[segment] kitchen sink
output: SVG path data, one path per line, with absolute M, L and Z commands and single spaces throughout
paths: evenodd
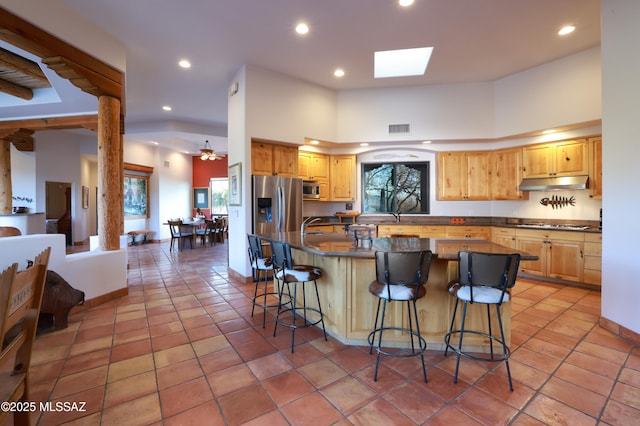
M 586 230 L 591 227 L 587 225 L 567 224 L 557 224 L 535 223 L 526 223 L 524 224 L 519 224 L 515 226 L 522 228 L 541 229 L 548 229 L 569 230 Z

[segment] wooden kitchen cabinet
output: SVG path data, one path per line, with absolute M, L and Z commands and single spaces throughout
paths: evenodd
M 528 178 L 553 177 L 567 176 L 588 175 L 589 171 L 589 153 L 588 144 L 585 139 L 578 139 L 552 143 L 527 146 L 523 147 L 523 177 Z
M 252 171 L 252 175 L 274 175 L 288 177 L 298 177 L 298 148 L 294 146 L 276 144 L 260 141 L 252 141 L 251 149 Z
M 355 201 L 355 179 L 356 159 L 356 155 L 332 155 L 330 158 L 329 200 L 332 201 Z
M 589 146 L 590 158 L 589 181 L 590 196 L 594 198 L 601 199 L 602 197 L 602 136 L 588 138 Z
M 584 236 L 585 241 L 584 244 L 584 261 L 583 282 L 589 284 L 601 286 L 602 245 L 602 234 L 598 233 L 585 233 Z
M 491 228 L 486 226 L 445 226 L 446 238 L 478 238 L 483 239 L 488 241 L 491 240 Z
M 516 249 L 516 232 L 515 228 L 493 227 L 491 229 L 491 241 L 497 244 Z
M 390 237 L 397 236 L 410 237 L 421 238 L 422 230 L 422 226 L 418 225 L 400 225 L 390 224 L 388 225 L 378 225 L 378 237 Z
M 421 232 L 421 238 L 446 238 L 446 227 L 437 225 L 423 225 Z
M 577 282 L 583 282 L 584 248 L 584 233 L 579 232 L 524 229 L 516 229 L 516 249 L 538 256 L 539 260 L 533 261 L 520 261 L 520 271 L 529 274 Z
M 329 180 L 329 156 L 325 154 L 299 151 L 298 154 L 298 177 L 303 179 L 318 180 Z
M 444 152 L 438 153 L 438 169 L 437 173 L 438 177 L 438 186 L 437 195 L 439 200 L 490 200 L 490 173 L 489 168 L 490 152 L 486 151 L 471 151 L 469 152 Z
M 529 200 L 529 192 L 521 191 L 518 189 L 523 177 L 523 155 L 522 148 L 511 148 L 491 152 L 490 170 L 491 176 L 491 200 Z

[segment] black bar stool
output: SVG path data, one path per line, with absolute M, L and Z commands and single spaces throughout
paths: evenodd
M 288 243 L 275 241 L 271 241 L 272 258 L 275 278 L 282 282 L 279 288 L 279 306 L 273 335 L 276 335 L 278 324 L 287 327 L 291 330 L 291 352 L 294 352 L 295 331 L 299 328 L 303 328 L 321 324 L 325 341 L 327 338 L 320 299 L 316 280 L 323 274 L 319 268 L 309 265 L 294 265 L 291 254 L 291 248 Z M 318 307 L 307 306 L 305 288 L 306 282 L 313 282 Z M 297 306 L 297 289 L 299 283 L 302 287 L 302 306 Z M 290 302 L 289 307 L 282 308 L 288 304 L 282 302 L 282 297 L 289 297 Z M 308 318 L 307 313 L 318 314 L 319 318 L 315 320 Z M 296 317 L 301 313 L 302 319 L 297 321 Z M 287 288 L 287 294 L 284 294 L 285 283 Z M 291 293 L 290 284 L 293 284 L 293 293 Z
M 460 251 L 458 255 L 458 280 L 449 284 L 449 292 L 456 297 L 456 301 L 449 331 L 444 338 L 446 346 L 445 351 L 445 357 L 450 349 L 456 353 L 457 357 L 454 383 L 457 383 L 460 359 L 462 356 L 474 360 L 499 362 L 504 361 L 506 366 L 510 390 L 513 391 L 513 387 L 508 360 L 510 356 L 510 350 L 506 344 L 500 309 L 502 303 L 510 300 L 509 289 L 515 285 L 520 259 L 520 254 L 503 254 Z M 467 309 L 469 302 L 487 305 L 487 318 L 488 330 L 472 330 L 465 328 Z M 485 337 L 490 345 L 490 354 L 474 353 L 463 349 L 463 336 L 468 333 Z M 493 336 L 490 306 L 495 305 L 500 335 Z M 453 330 L 458 306 L 460 301 L 464 302 L 460 328 Z M 494 341 L 502 347 L 502 354 L 495 354 L 493 348 Z M 451 342 L 452 335 L 460 335 L 456 347 Z
M 252 235 L 248 235 L 248 240 L 249 244 L 248 251 L 251 266 L 255 285 L 251 315 L 253 317 L 256 306 L 263 308 L 263 315 L 262 326 L 264 329 L 266 322 L 266 318 L 267 308 L 279 307 L 280 293 L 274 288 L 270 289 L 268 283 L 269 279 L 269 274 L 273 275 L 273 267 L 271 257 L 264 257 L 262 249 L 262 238 Z M 262 282 L 262 289 L 259 288 Z
M 426 295 L 426 288 L 432 255 L 431 251 L 402 252 L 375 252 L 376 272 L 376 280 L 369 285 L 369 292 L 378 298 L 378 302 L 373 330 L 368 336 L 368 342 L 372 354 L 377 336 L 376 357 L 376 364 L 374 376 L 374 381 L 377 381 L 379 362 L 381 354 L 394 357 L 403 357 L 420 356 L 422 366 L 424 381 L 427 382 L 426 369 L 424 363 L 424 352 L 426 348 L 426 341 L 421 335 L 416 305 L 416 301 Z M 387 302 L 405 301 L 407 305 L 408 324 L 409 328 L 385 325 L 385 317 Z M 383 332 L 393 330 L 410 334 L 410 350 L 399 350 L 389 351 L 382 348 Z M 380 309 L 382 301 L 382 314 L 380 317 Z M 415 321 L 415 331 L 412 325 Z

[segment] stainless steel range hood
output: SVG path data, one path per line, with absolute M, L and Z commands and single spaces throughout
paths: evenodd
M 584 175 L 577 176 L 556 177 L 540 178 L 525 178 L 519 186 L 519 190 L 524 191 L 536 191 L 555 190 L 566 189 L 570 190 L 583 189 L 587 189 L 588 180 L 588 176 Z

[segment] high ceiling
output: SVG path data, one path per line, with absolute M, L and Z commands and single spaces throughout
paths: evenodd
M 197 151 L 208 137 L 217 152 L 225 152 L 228 90 L 232 77 L 244 63 L 256 65 L 336 90 L 491 81 L 599 45 L 600 41 L 600 0 L 416 0 L 410 8 L 402 8 L 393 0 L 190 0 L 186 1 L 130 0 L 57 0 L 64 6 L 126 45 L 126 137 L 155 141 L 183 150 Z M 44 69 L 61 101 L 48 99 L 45 104 L 21 100 L 9 107 L 6 94 L 0 93 L 0 119 L 66 114 L 72 109 L 84 114 L 97 104 L 69 84 L 55 82 L 56 75 Z M 434 51 L 425 76 L 373 80 L 373 51 L 416 47 L 434 46 Z M 299 21 L 307 22 L 311 31 L 305 36 L 298 36 L 293 29 Z M 561 38 L 555 33 L 566 24 L 576 25 L 576 32 Z M 189 59 L 193 66 L 187 70 L 177 67 L 178 60 Z M 339 80 L 333 76 L 334 68 L 342 67 L 347 74 Z M 162 105 L 170 105 L 173 111 L 163 112 Z M 11 46 L 0 43 L 0 47 L 11 51 Z

